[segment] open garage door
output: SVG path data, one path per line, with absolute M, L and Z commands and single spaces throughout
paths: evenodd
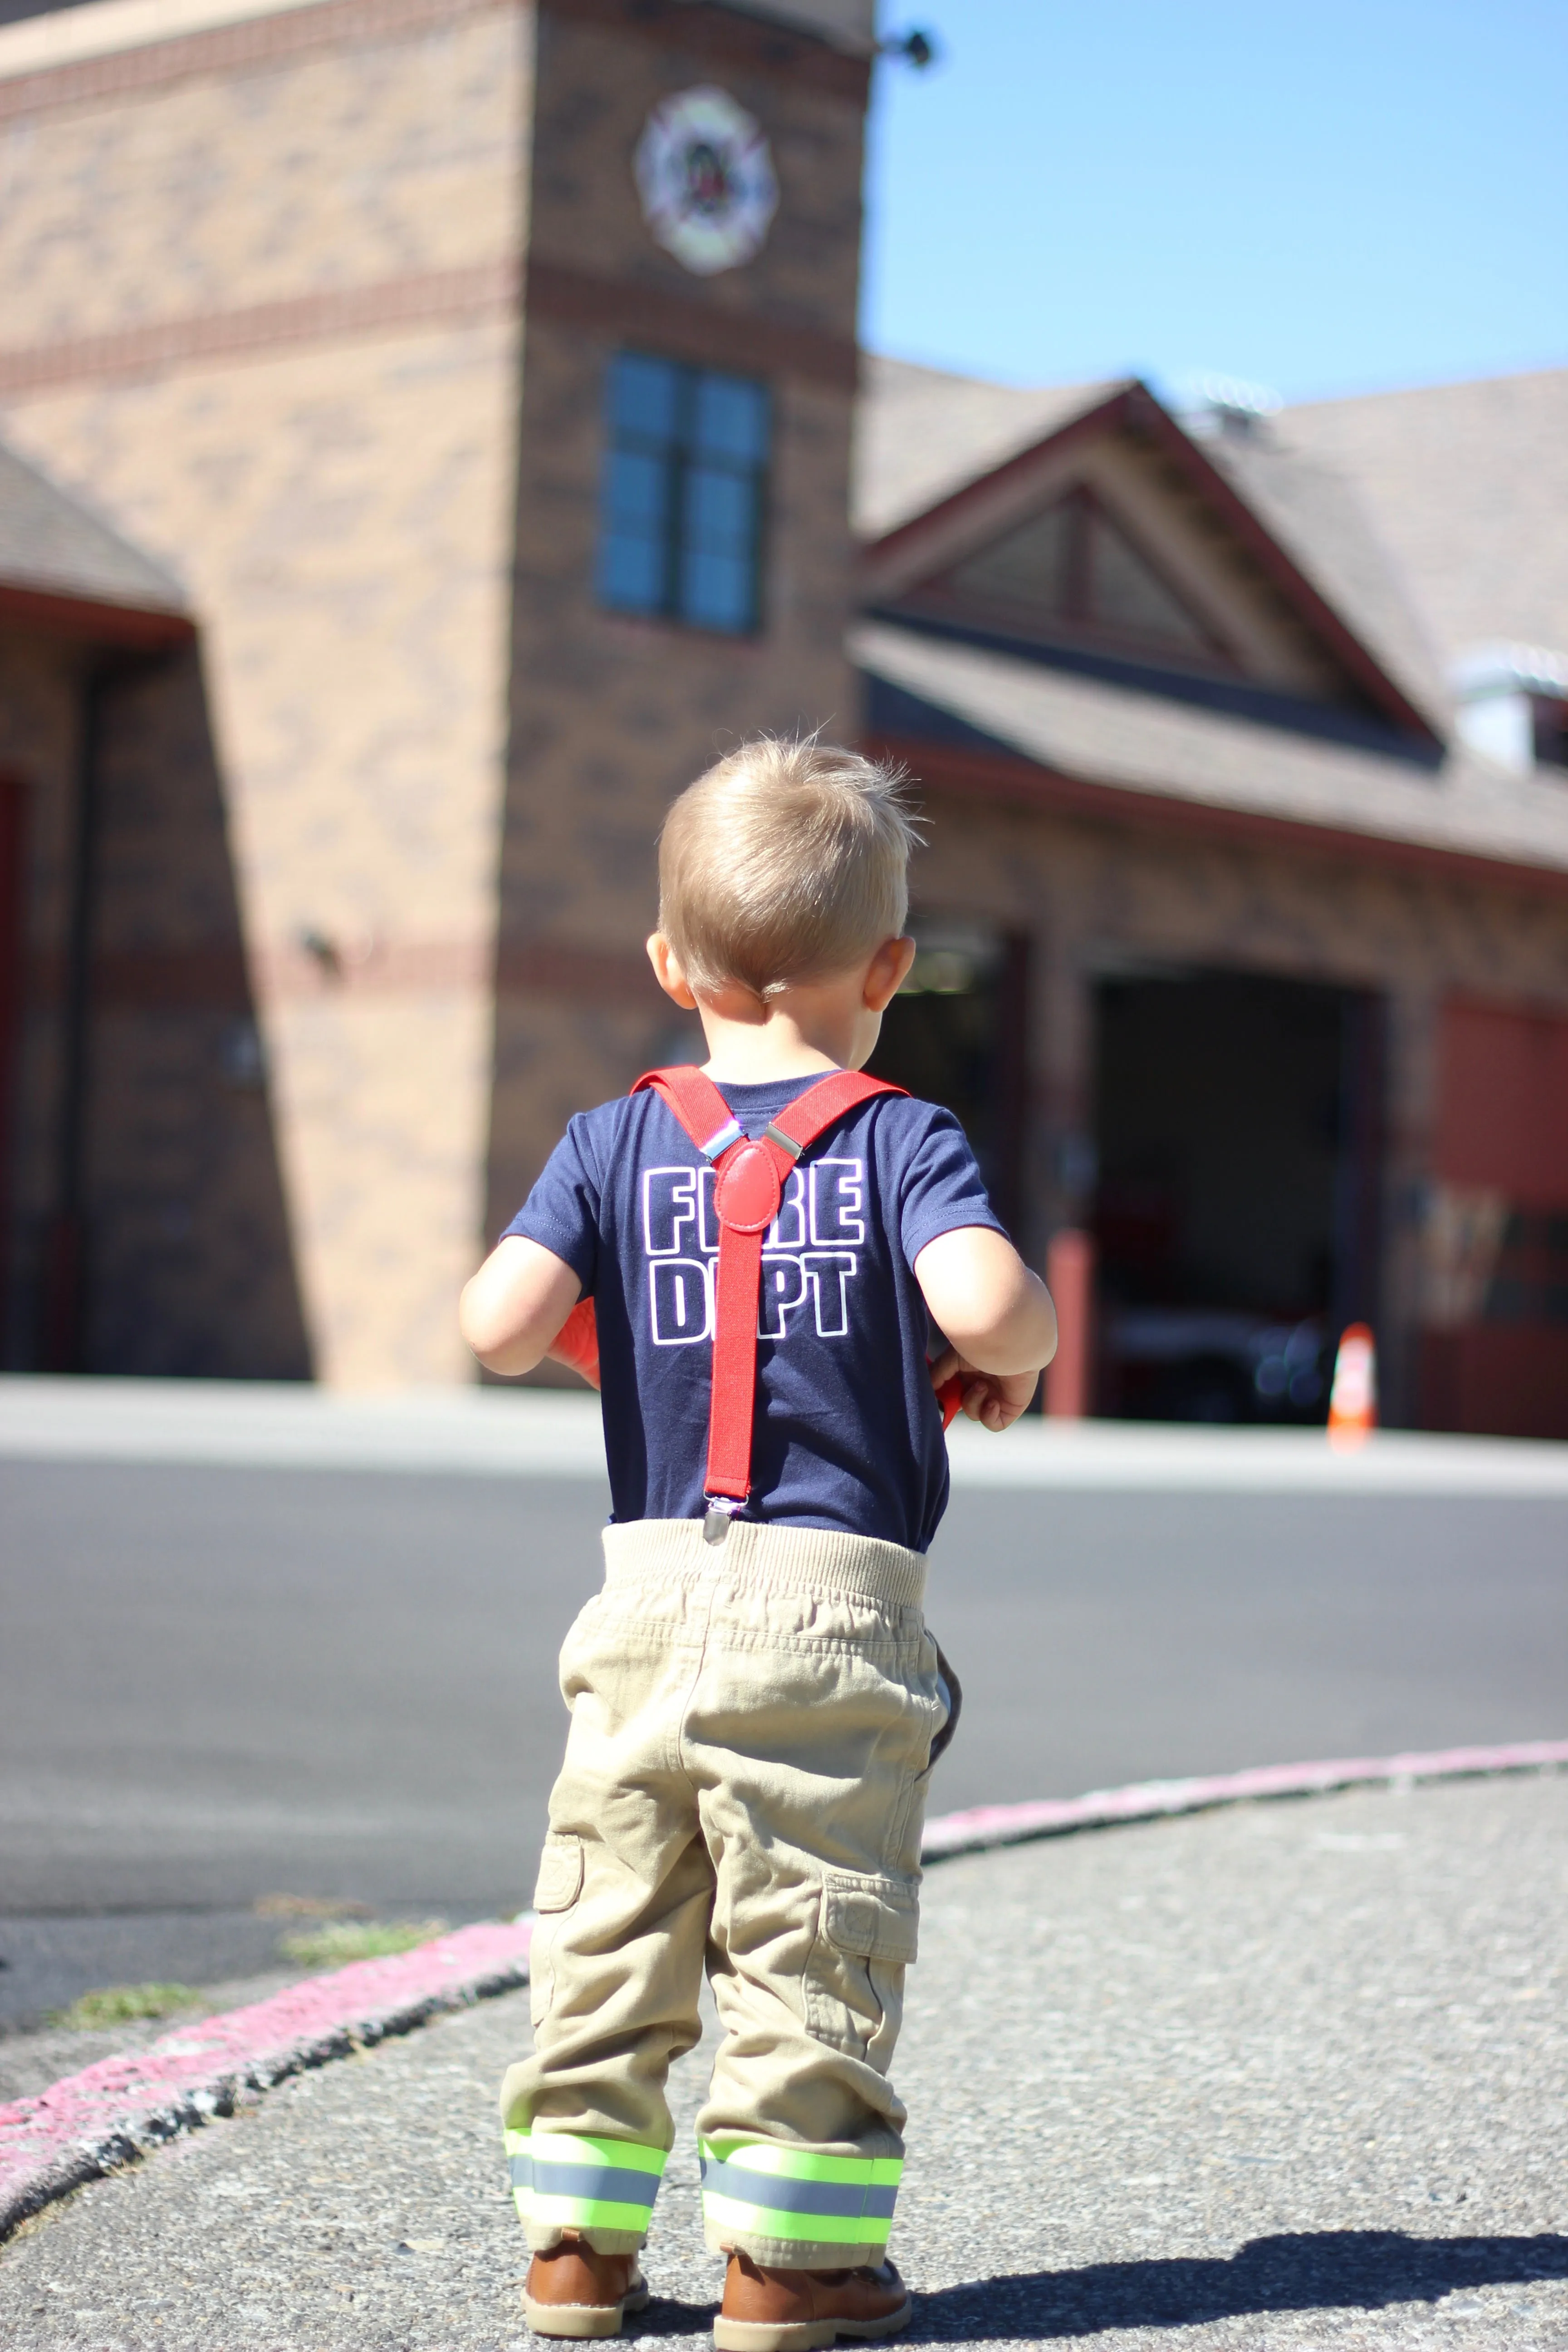
M 983 923 L 914 917 L 910 923 L 919 950 L 909 980 L 884 1016 L 881 1036 L 869 1072 L 953 1111 L 966 1129 L 997 1213 L 1014 1234 L 1019 1235 L 1026 1078 L 1026 940 Z
M 1421 1418 L 1432 1428 L 1568 1439 L 1568 1018 L 1456 1001 L 1446 1006 L 1441 1018 L 1434 1174 L 1425 1226 L 1425 1330 L 1422 1348 Z
M 1110 1415 L 1226 1422 L 1325 1419 L 1329 1358 L 1338 1332 L 1350 1319 L 1375 1319 L 1381 1024 L 1378 1001 L 1355 992 L 1235 971 L 1143 972 L 1104 978 L 1098 986 L 1096 1119 L 1100 1318 L 1100 1408 Z

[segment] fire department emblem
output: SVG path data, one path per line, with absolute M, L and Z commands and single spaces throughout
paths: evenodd
M 649 116 L 635 153 L 635 175 L 645 217 L 657 241 L 691 273 L 709 276 L 747 262 L 762 248 L 777 206 L 778 187 L 769 146 L 756 121 L 721 88 L 700 85 L 661 100 Z

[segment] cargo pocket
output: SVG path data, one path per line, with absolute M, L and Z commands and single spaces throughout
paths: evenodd
M 540 1864 L 532 1906 L 538 1916 L 530 1947 L 530 2002 L 531 2021 L 537 2030 L 549 2011 L 554 1987 L 554 1950 L 562 1915 L 577 1904 L 585 1873 L 583 1842 L 579 1836 L 552 1832 L 546 1839 Z
M 885 2074 L 901 2023 L 904 1971 L 917 1952 L 918 1899 L 914 1884 L 903 1879 L 829 1872 L 823 1884 L 818 1930 L 806 1971 L 805 1998 L 806 2026 L 815 2039 L 865 2060 Z

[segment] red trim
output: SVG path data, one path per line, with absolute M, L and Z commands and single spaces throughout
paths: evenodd
M 1429 871 L 1500 887 L 1527 889 L 1541 895 L 1568 898 L 1568 868 L 1544 867 L 1297 819 L 1194 803 L 1133 787 L 1100 783 L 1073 777 L 1025 759 L 890 733 L 868 736 L 860 747 L 872 758 L 900 761 L 932 791 L 1177 835 L 1254 843 L 1298 856 L 1305 849 L 1326 859 Z
M 0 623 L 38 630 L 48 635 L 100 644 L 111 644 L 142 650 L 161 650 L 193 642 L 196 635 L 195 624 L 180 613 L 113 604 L 65 593 L 0 584 Z
M 872 564 L 892 551 L 903 551 L 940 519 L 947 520 L 1013 481 L 1026 479 L 1046 454 L 1056 456 L 1079 439 L 1118 429 L 1158 445 L 1162 454 L 1181 470 L 1338 660 L 1380 709 L 1426 742 L 1442 741 L 1426 716 L 1405 695 L 1195 442 L 1177 425 L 1145 384 L 1135 380 L 1059 429 L 870 545 L 866 555 Z

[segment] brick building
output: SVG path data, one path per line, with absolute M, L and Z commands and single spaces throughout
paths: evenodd
M 571 1112 L 686 1043 L 644 965 L 654 832 L 669 794 L 742 731 L 819 724 L 897 749 L 922 781 L 933 833 L 916 879 L 921 960 L 887 1034 L 887 1066 L 961 1107 L 1030 1250 L 1068 1219 L 1099 1232 L 1106 1409 L 1311 1413 L 1318 1337 L 1353 1311 L 1376 1320 L 1397 1418 L 1568 1432 L 1568 781 L 1561 765 L 1568 620 L 1562 375 L 1254 417 L 1231 405 L 1177 418 L 1141 385 L 1028 394 L 857 359 L 854 337 L 872 0 L 88 0 L 0 26 L 0 924 L 6 1140 L 5 1362 L 437 1383 L 465 1376 L 452 1296 Z

